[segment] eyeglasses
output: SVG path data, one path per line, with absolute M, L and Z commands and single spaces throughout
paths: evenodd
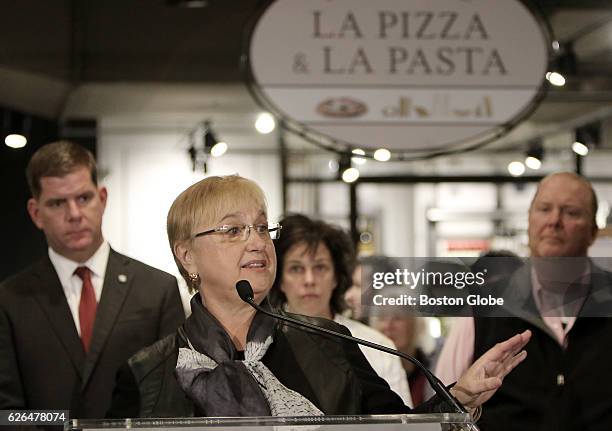
M 225 241 L 230 242 L 237 242 L 246 241 L 249 237 L 252 229 L 259 235 L 265 239 L 270 239 L 274 240 L 279 238 L 282 227 L 279 222 L 274 224 L 262 224 L 240 225 L 224 225 L 216 228 L 194 234 L 194 238 L 215 233 L 220 234 Z

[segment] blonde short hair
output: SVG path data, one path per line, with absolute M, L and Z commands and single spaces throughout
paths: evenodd
M 191 291 L 197 290 L 198 286 L 189 276 L 189 274 L 180 262 L 175 253 L 175 246 L 182 242 L 193 240 L 194 231 L 198 225 L 203 224 L 212 229 L 217 226 L 211 226 L 239 204 L 251 204 L 256 207 L 261 208 L 266 212 L 266 202 L 264 192 L 254 181 L 235 175 L 229 176 L 212 176 L 197 182 L 182 192 L 174 201 L 167 216 L 167 232 L 170 245 L 176 265 Z

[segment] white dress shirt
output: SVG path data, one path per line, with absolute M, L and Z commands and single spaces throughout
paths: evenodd
M 48 248 L 49 257 L 57 273 L 69 306 L 77 331 L 80 337 L 80 330 L 79 307 L 83 282 L 74 272 L 79 266 L 85 266 L 89 268 L 91 272 L 91 278 L 97 302 L 99 303 L 102 291 L 103 285 L 110 249 L 108 242 L 104 241 L 95 253 L 84 263 L 75 262 L 59 254 L 50 247 Z

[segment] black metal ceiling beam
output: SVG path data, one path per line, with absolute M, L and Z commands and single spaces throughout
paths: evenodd
M 545 176 L 539 175 L 533 175 L 517 177 L 512 177 L 504 175 L 479 175 L 461 176 L 413 175 L 400 175 L 396 176 L 360 176 L 357 183 L 380 183 L 395 184 L 399 183 L 406 184 L 429 183 L 492 183 L 496 184 L 511 183 L 517 183 L 538 182 Z M 286 177 L 287 183 L 332 183 L 341 181 L 334 178 L 300 177 Z M 589 181 L 594 182 L 612 183 L 612 177 L 588 177 Z

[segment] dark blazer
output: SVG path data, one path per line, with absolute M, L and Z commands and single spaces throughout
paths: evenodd
M 58 276 L 48 256 L 35 264 L 0 284 L 0 409 L 69 409 L 72 418 L 97 418 L 104 417 L 110 405 L 117 370 L 131 356 L 140 349 L 173 332 L 184 320 L 184 314 L 175 277 L 120 254 L 111 249 L 101 297 L 98 306 L 89 354 L 85 354 Z
M 479 426 L 483 430 L 508 431 L 514 430 L 529 431 L 600 431 L 612 429 L 612 402 L 609 386 L 612 381 L 612 348 L 610 342 L 612 331 L 612 274 L 604 270 L 592 262 L 590 276 L 590 289 L 573 326 L 567 335 L 567 345 L 562 348 L 553 333 L 541 317 L 532 294 L 531 267 L 527 264 L 513 276 L 505 296 L 510 299 L 509 313 L 493 318 L 475 318 L 474 357 L 478 357 L 495 344 L 517 333 L 530 329 L 533 335 L 526 347 L 527 359 L 504 379 L 503 385 L 484 406 Z

